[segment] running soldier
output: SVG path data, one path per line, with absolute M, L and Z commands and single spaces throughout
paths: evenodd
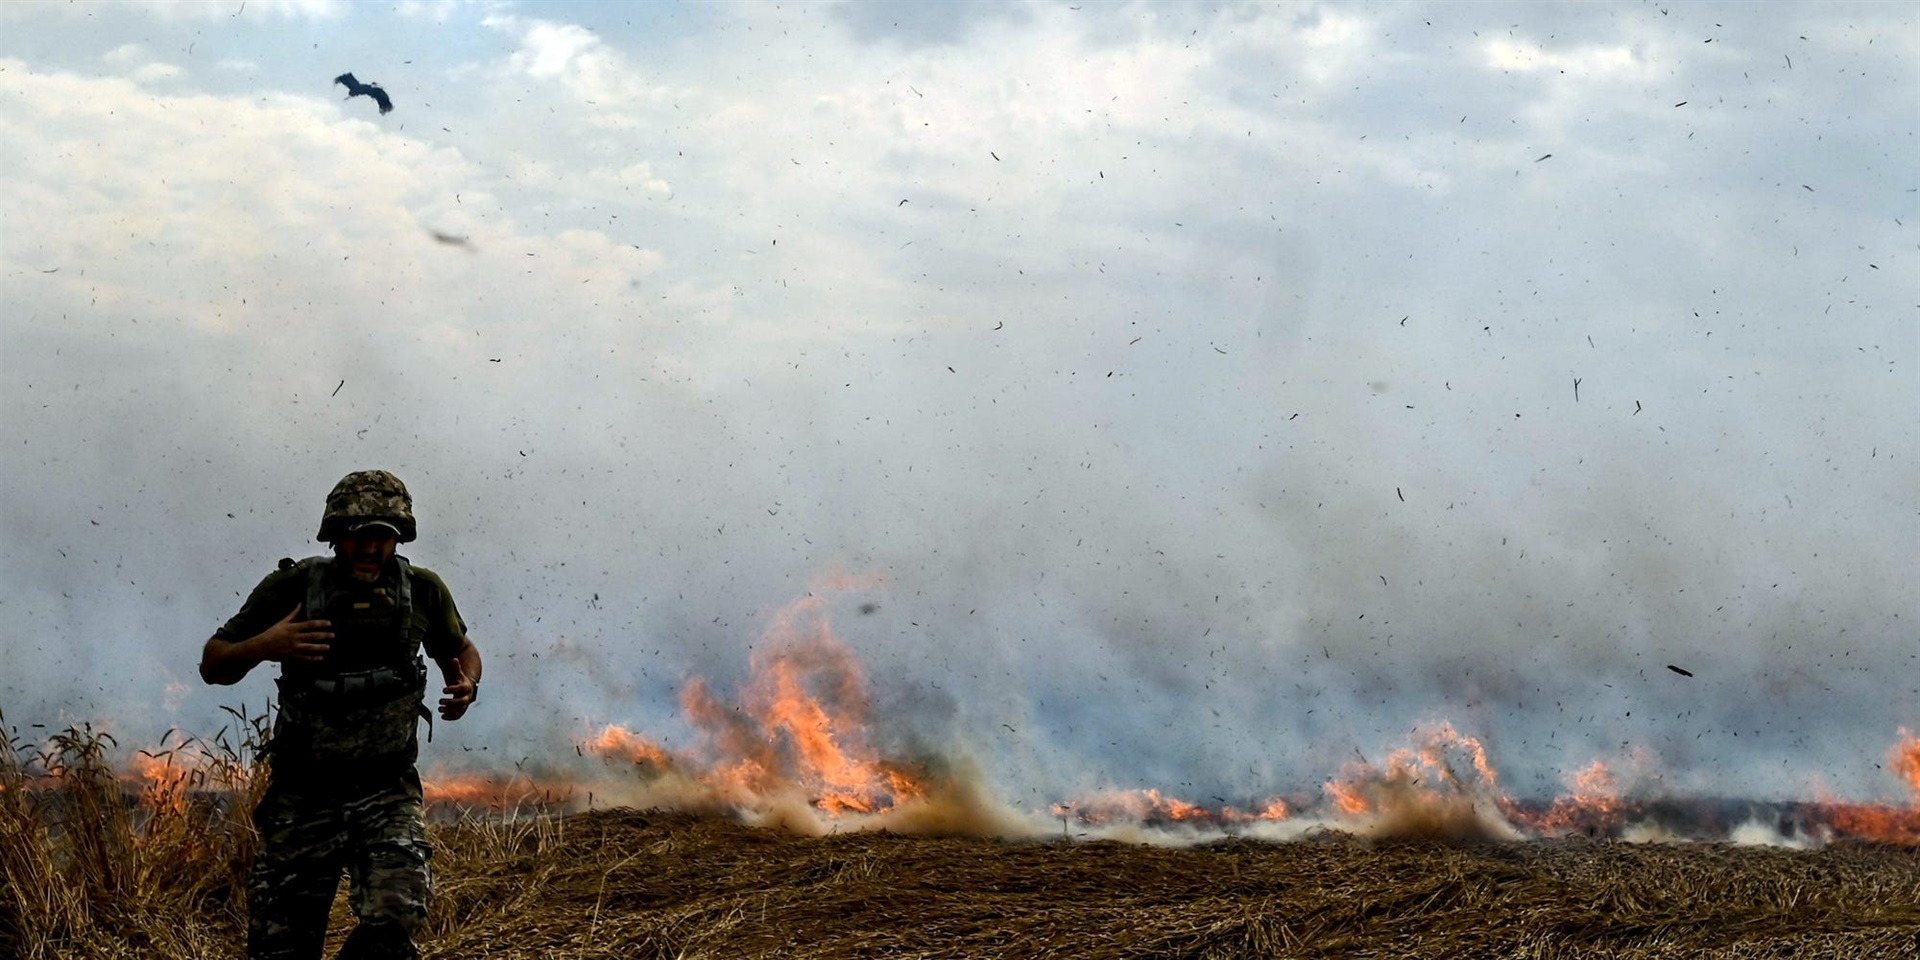
M 418 958 L 414 936 L 426 919 L 432 883 L 418 760 L 417 721 L 432 718 L 424 703 L 428 674 L 422 652 L 437 665 L 445 683 L 438 714 L 450 722 L 463 716 L 476 699 L 482 665 L 444 581 L 395 554 L 397 544 L 416 539 L 410 496 L 400 479 L 382 470 L 349 473 L 329 493 L 317 539 L 332 545 L 334 556 L 282 561 L 205 644 L 199 673 L 208 684 L 235 684 L 261 662 L 279 662 L 279 711 L 267 751 L 269 785 L 253 816 L 261 842 L 249 881 L 248 957 L 252 960 L 319 960 L 338 879 L 346 873 L 357 923 L 336 960 Z

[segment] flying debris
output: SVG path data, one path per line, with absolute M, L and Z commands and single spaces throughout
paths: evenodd
M 1692 672 L 1678 666 L 1668 664 L 1667 669 L 1681 676 L 1690 678 L 1694 676 Z
M 386 114 L 392 110 L 392 103 L 387 93 L 376 83 L 363 83 L 358 81 L 351 72 L 342 74 L 335 78 L 335 83 L 345 85 L 348 90 L 348 98 L 363 95 L 369 96 L 378 104 L 380 114 Z
M 467 236 L 449 234 L 436 230 L 428 231 L 436 241 L 442 244 L 461 247 L 472 250 L 472 246 Z

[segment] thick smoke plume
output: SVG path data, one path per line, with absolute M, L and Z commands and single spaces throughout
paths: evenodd
M 324 492 L 351 469 L 390 468 L 414 489 L 421 534 L 409 557 L 446 577 L 488 663 L 484 701 L 427 748 L 438 778 L 496 804 L 664 799 L 830 829 L 955 802 L 991 831 L 1097 832 L 1106 820 L 1252 832 L 1419 821 L 1451 834 L 1727 830 L 1749 820 L 1783 837 L 1909 808 L 1908 787 L 1885 752 L 1920 721 L 1911 359 L 1920 282 L 1914 243 L 1912 8 L 1897 5 L 1214 7 L 753 5 L 670 12 L 250 4 L 242 14 L 181 6 L 0 5 L 0 404 L 0 710 L 25 733 L 93 722 L 131 745 L 209 731 L 270 697 L 269 666 L 233 690 L 198 683 L 196 650 L 279 558 L 310 555 Z M 383 117 L 329 84 L 350 63 L 406 105 Z M 659 757 L 590 749 L 613 723 Z

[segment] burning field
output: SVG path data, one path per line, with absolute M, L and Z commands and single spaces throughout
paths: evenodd
M 425 946 L 426 957 L 738 958 L 973 957 L 1149 958 L 1390 957 L 1906 957 L 1920 935 L 1920 862 L 1911 846 L 1840 840 L 1814 851 L 1715 843 L 1626 842 L 1578 837 L 1509 841 L 1368 837 L 1328 828 L 1281 843 L 1224 835 L 1182 846 L 1055 837 L 1018 840 L 869 831 L 807 836 L 703 812 L 607 810 L 565 816 L 469 817 L 434 824 L 440 891 Z M 37 878 L 18 874 L 35 859 L 14 807 L 1 840 L 10 881 L 0 924 L 0 952 L 17 957 L 238 957 L 240 952 L 233 852 L 151 844 L 187 811 L 150 808 L 128 845 L 115 850 L 74 831 Z M 218 845 L 237 822 L 206 820 L 196 842 Z M 349 919 L 343 896 L 335 909 L 334 946 Z
M 1484 742 L 1444 721 L 1418 729 L 1379 759 L 1357 757 L 1318 785 L 1230 802 L 1151 789 L 1108 790 L 1026 806 L 1005 802 L 960 751 L 885 749 L 863 669 L 809 599 L 779 616 L 734 696 L 696 678 L 685 685 L 680 705 L 696 742 L 677 748 L 616 724 L 582 734 L 564 764 L 427 771 L 439 893 L 425 947 L 428 957 L 1714 957 L 1910 957 L 1920 946 L 1920 806 L 1912 797 L 1875 803 L 1675 797 L 1649 792 L 1646 755 L 1578 767 L 1558 797 L 1512 796 Z M 240 956 L 245 874 L 255 845 L 245 814 L 265 780 L 253 758 L 269 720 L 234 710 L 235 725 L 209 739 L 174 736 L 151 750 L 124 750 L 110 734 L 82 727 L 37 740 L 11 732 L 0 760 L 0 955 L 17 958 Z M 1920 784 L 1920 741 L 1902 731 L 1887 766 L 1910 784 Z M 350 922 L 344 896 L 336 903 L 335 944 Z

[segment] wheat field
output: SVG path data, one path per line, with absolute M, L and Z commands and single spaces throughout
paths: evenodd
M 459 816 L 433 822 L 437 897 L 422 949 L 428 958 L 1103 958 L 1887 958 L 1920 954 L 1920 856 L 1912 846 L 1840 841 L 1812 851 L 1715 843 L 1641 843 L 1585 838 L 1509 841 L 1368 838 L 1329 829 L 1283 843 L 1230 837 L 1180 846 L 1098 840 L 909 836 L 879 831 L 803 836 L 710 813 L 617 809 L 565 815 Z M 162 754 L 144 754 L 143 776 L 132 779 L 110 760 L 111 737 L 77 728 L 30 750 L 10 741 L 0 762 L 0 958 L 236 958 L 243 955 L 244 877 L 254 846 L 245 811 L 259 784 L 240 743 L 181 741 Z M 337 947 L 351 921 L 342 896 L 336 903 L 330 947 Z

